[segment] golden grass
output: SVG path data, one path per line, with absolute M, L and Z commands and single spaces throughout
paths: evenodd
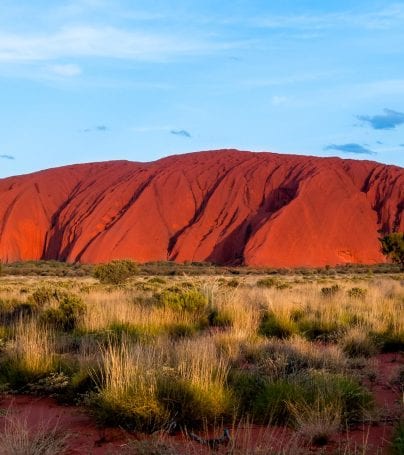
M 70 436 L 65 429 L 60 428 L 58 424 L 42 422 L 36 425 L 34 429 L 28 424 L 27 417 L 21 416 L 13 416 L 9 414 L 5 417 L 4 426 L 0 432 L 0 453 L 3 455 L 49 455 L 62 454 L 66 453 L 66 445 Z
M 284 381 L 303 373 L 322 372 L 329 378 L 338 371 L 349 376 L 351 364 L 349 358 L 372 356 L 386 337 L 401 344 L 404 336 L 404 299 L 403 282 L 386 277 L 359 281 L 346 278 L 293 283 L 293 277 L 281 277 L 288 287 L 256 287 L 257 277 L 244 277 L 238 287 L 231 287 L 218 277 L 193 278 L 184 276 L 152 282 L 139 277 L 122 287 L 102 286 L 90 280 L 71 279 L 63 281 L 46 280 L 48 286 L 58 286 L 82 297 L 86 310 L 76 330 L 58 334 L 41 324 L 41 308 L 31 317 L 14 321 L 10 336 L 4 329 L 4 356 L 16 369 L 30 376 L 45 375 L 55 371 L 56 360 L 62 351 L 74 373 L 90 376 L 98 387 L 89 391 L 90 400 L 103 421 L 118 419 L 120 424 L 130 419 L 141 429 L 160 428 L 171 419 L 190 418 L 193 411 L 199 424 L 205 419 L 230 419 L 237 415 L 235 408 L 238 399 L 230 385 L 229 372 L 251 373 L 266 382 Z M 305 434 L 311 442 L 322 436 L 326 438 L 336 431 L 341 421 L 341 410 L 337 403 L 321 402 L 321 396 L 314 403 L 292 402 L 287 405 L 299 434 Z M 202 311 L 180 311 L 160 304 L 154 293 L 176 288 L 197 288 L 210 301 Z M 20 303 L 27 301 L 26 287 L 34 289 L 45 281 L 32 279 L 26 283 L 22 280 L 8 283 L 5 287 L 0 286 L 0 300 L 15 300 Z M 227 322 L 222 325 L 209 324 L 209 314 L 214 310 Z M 335 294 L 325 297 L 321 289 L 336 283 L 340 286 Z M 358 297 L 351 297 L 348 291 L 355 286 L 366 290 Z M 264 327 L 265 316 L 269 319 Z
M 15 325 L 13 337 L 6 347 L 7 354 L 13 365 L 21 371 L 29 375 L 38 375 L 52 371 L 54 366 L 55 354 L 55 335 L 51 330 L 39 324 L 36 320 L 32 318 L 25 320 L 21 318 Z

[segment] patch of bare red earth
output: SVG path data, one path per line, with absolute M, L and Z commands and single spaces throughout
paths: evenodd
M 374 396 L 377 405 L 380 409 L 380 419 L 373 422 L 365 423 L 334 435 L 329 444 L 324 447 L 309 446 L 302 441 L 298 442 L 292 429 L 280 427 L 242 426 L 233 430 L 232 437 L 240 451 L 258 447 L 276 453 L 284 448 L 292 446 L 305 452 L 340 453 L 350 453 L 348 449 L 354 450 L 371 455 L 388 455 L 395 425 L 403 411 L 402 392 L 394 380 L 399 368 L 404 365 L 404 354 L 381 354 L 375 358 L 376 378 L 367 384 Z M 47 425 L 52 429 L 56 425 L 64 432 L 69 434 L 67 455 L 104 455 L 118 453 L 125 448 L 130 440 L 143 438 L 143 436 L 131 433 L 118 428 L 100 428 L 84 410 L 78 407 L 64 406 L 49 398 L 39 398 L 23 395 L 4 397 L 0 403 L 1 408 L 7 411 L 7 416 L 0 417 L 1 432 L 6 418 L 19 418 L 25 420 L 32 431 Z M 210 450 L 195 442 L 190 442 L 185 435 L 178 435 L 167 438 L 167 442 L 173 444 L 186 453 L 206 455 Z M 220 432 L 202 435 L 207 438 L 222 436 Z M 220 447 L 217 453 L 226 453 L 226 447 Z

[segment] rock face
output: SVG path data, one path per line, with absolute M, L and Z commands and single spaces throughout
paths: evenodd
M 121 161 L 68 166 L 0 180 L 0 261 L 7 262 L 34 259 L 55 259 L 73 262 L 95 263 L 122 258 L 132 258 L 138 261 L 174 260 L 179 261 L 209 261 L 222 264 L 244 264 L 258 266 L 316 266 L 346 263 L 379 263 L 385 261 L 379 250 L 378 231 L 404 230 L 404 169 L 375 162 L 223 150 L 167 157 L 156 162 L 144 163 Z

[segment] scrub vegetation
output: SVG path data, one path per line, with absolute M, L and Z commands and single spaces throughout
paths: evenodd
M 309 446 L 324 446 L 338 433 L 370 421 L 377 421 L 380 412 L 369 387 L 372 375 L 372 360 L 377 354 L 404 351 L 404 294 L 402 274 L 349 273 L 323 273 L 254 275 L 182 275 L 150 276 L 129 265 L 124 280 L 107 280 L 115 273 L 98 268 L 95 277 L 34 277 L 4 276 L 0 282 L 0 387 L 4 394 L 23 393 L 55 397 L 62 402 L 82 406 L 90 412 L 101 425 L 116 425 L 128 430 L 150 434 L 159 431 L 173 433 L 225 427 L 233 428 L 243 422 L 263 426 L 282 426 Z M 165 441 L 133 443 L 133 453 L 160 453 L 151 449 L 165 446 Z M 401 425 L 398 418 L 395 445 L 400 445 Z

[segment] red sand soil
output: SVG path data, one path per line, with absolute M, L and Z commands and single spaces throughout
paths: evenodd
M 69 166 L 0 180 L 0 261 L 7 262 L 35 259 L 52 259 L 93 263 L 128 257 L 141 261 L 175 260 L 180 261 L 209 261 L 225 264 L 245 264 L 255 266 L 317 266 L 347 263 L 384 263 L 379 247 L 378 230 L 404 230 L 404 169 L 374 162 L 225 150 L 173 156 L 149 163 L 120 161 Z
M 25 419 L 32 430 L 44 424 L 52 426 L 56 425 L 71 435 L 68 441 L 68 455 L 87 454 L 95 455 L 119 453 L 131 439 L 137 439 L 139 435 L 130 434 L 120 429 L 102 429 L 97 427 L 91 418 L 79 408 L 59 405 L 53 399 L 24 396 L 6 396 L 0 403 L 0 408 L 8 410 L 8 417 L 13 417 Z M 358 451 L 370 455 L 381 455 L 389 453 L 389 446 L 392 436 L 395 423 L 403 412 L 403 404 L 400 390 L 394 380 L 399 367 L 404 365 L 404 354 L 382 354 L 377 357 L 375 367 L 376 378 L 369 386 L 375 397 L 376 402 L 380 409 L 380 423 L 365 424 L 345 432 L 335 435 L 327 446 L 322 448 L 310 447 L 301 442 L 296 447 L 301 447 L 307 453 L 334 453 L 347 447 L 360 449 L 366 447 L 366 452 Z M 265 428 L 257 426 L 246 428 L 241 427 L 233 431 L 232 437 L 235 439 L 237 448 L 258 447 L 279 451 L 290 444 L 296 437 L 291 429 L 279 427 L 273 427 Z M 203 455 L 209 453 L 204 447 L 197 443 L 191 443 L 182 434 L 166 439 L 180 448 L 188 449 L 190 453 Z M 0 430 L 4 421 L 4 417 L 0 417 Z M 222 447 L 217 453 L 225 453 L 226 449 Z M 222 435 L 210 433 L 209 437 L 216 437 Z

